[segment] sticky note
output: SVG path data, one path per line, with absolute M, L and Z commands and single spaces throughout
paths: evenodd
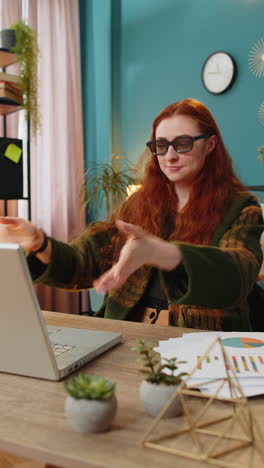
M 21 157 L 22 153 L 22 149 L 20 148 L 15 144 L 9 144 L 6 149 L 4 155 L 11 160 L 16 163 L 18 163 Z

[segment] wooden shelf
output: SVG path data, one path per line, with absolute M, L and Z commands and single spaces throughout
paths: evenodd
M 4 68 L 16 62 L 16 55 L 12 52 L 11 51 L 6 49 L 0 48 L 0 68 Z M 23 105 L 14 103 L 9 102 L 5 103 L 4 102 L 0 102 L 0 115 L 6 115 L 17 111 L 21 109 Z
M 27 164 L 27 173 L 26 177 L 27 179 L 28 195 L 24 197 L 25 196 L 20 196 L 4 198 L 4 216 L 8 216 L 8 200 L 26 200 L 28 208 L 28 219 L 31 220 L 31 206 L 30 171 L 30 160 L 29 137 L 29 122 L 27 128 L 27 145 L 28 147 L 26 152 Z M 6 91 L 5 95 L 0 100 L 0 117 L 2 114 L 3 126 L 3 138 L 7 138 L 6 119 L 6 115 L 11 114 L 23 109 L 23 105 L 11 100 L 12 96 L 8 96 Z M 5 71 L 6 67 L 13 64 L 17 62 L 17 55 L 9 50 L 0 47 L 0 71 Z M 24 187 L 25 176 L 23 174 L 23 185 Z M 4 102 L 4 98 L 6 98 L 6 102 Z M 23 97 L 21 96 L 21 97 L 23 101 Z
M 11 104 L 6 104 L 0 103 L 0 115 L 6 115 L 17 111 L 21 109 L 22 109 L 22 107 L 21 105 Z
M 2 49 L 0 49 L 0 67 L 4 68 L 5 67 L 14 63 L 15 63 L 16 59 L 16 55 L 8 50 Z

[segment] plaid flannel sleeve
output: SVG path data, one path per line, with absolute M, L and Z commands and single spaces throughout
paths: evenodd
M 182 253 L 183 257 L 182 264 L 174 270 L 160 273 L 171 304 L 194 304 L 198 306 L 215 308 L 234 307 L 246 299 L 255 282 L 262 263 L 262 252 L 260 244 L 260 237 L 264 227 L 261 208 L 258 203 L 251 199 L 250 203 L 243 207 L 237 216 L 218 241 L 217 246 L 211 246 L 196 245 L 180 242 L 176 242 Z M 181 269 L 181 281 L 186 285 L 180 297 L 175 294 L 176 288 L 175 280 L 179 274 Z
M 85 289 L 92 287 L 93 281 L 111 266 L 113 255 L 113 245 L 112 241 L 113 230 L 110 229 L 91 236 L 83 235 L 76 240 L 68 244 L 51 238 L 52 246 L 52 259 L 49 265 L 44 265 L 33 255 L 28 255 L 28 262 L 31 273 L 35 283 L 40 283 L 64 289 L 75 291 Z

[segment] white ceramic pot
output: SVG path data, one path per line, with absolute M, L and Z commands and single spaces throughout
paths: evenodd
M 157 416 L 168 401 L 171 396 L 177 389 L 179 385 L 169 385 L 159 384 L 152 383 L 145 380 L 141 382 L 140 389 L 140 399 L 144 408 L 149 415 L 153 417 Z M 172 404 L 168 409 L 163 417 L 171 417 L 178 416 L 182 414 L 182 406 L 178 395 L 176 397 Z
M 109 400 L 101 400 L 75 399 L 68 395 L 65 401 L 65 411 L 70 423 L 75 430 L 82 433 L 90 433 L 103 432 L 108 430 L 117 411 L 117 400 L 114 394 Z

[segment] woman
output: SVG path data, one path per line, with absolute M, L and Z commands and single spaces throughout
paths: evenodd
M 234 174 L 231 161 L 213 117 L 203 104 L 193 99 L 187 99 L 168 106 L 154 120 L 151 138 L 147 145 L 149 158 L 140 190 L 131 196 L 113 216 L 111 222 L 95 223 L 89 226 L 81 237 L 69 244 L 46 238 L 43 232 L 28 222 L 17 218 L 2 218 L 1 222 L 6 225 L 10 238 L 20 243 L 28 254 L 28 262 L 35 281 L 66 289 L 77 290 L 92 287 L 105 294 L 105 301 L 97 315 L 109 318 L 143 321 L 152 323 L 215 330 L 251 330 L 247 298 L 254 285 L 262 260 L 262 255 L 259 240 L 263 228 L 261 210 L 257 201 L 246 189 Z

